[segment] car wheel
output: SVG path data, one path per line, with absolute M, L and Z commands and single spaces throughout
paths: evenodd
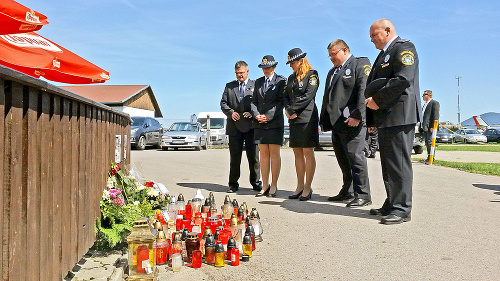
M 136 148 L 139 150 L 144 150 L 146 146 L 146 144 L 145 137 L 143 136 L 141 136 L 138 141 Z
M 162 147 L 160 148 L 164 151 L 168 151 L 168 147 Z
M 155 146 L 157 149 L 161 149 L 162 147 L 161 143 L 162 143 L 161 139 Z
M 176 147 L 172 148 L 176 151 L 179 149 Z
M 415 154 L 422 154 L 423 152 L 423 147 L 421 146 L 415 146 L 414 149 Z
M 195 147 L 196 152 L 197 151 L 200 151 L 201 149 L 201 139 L 199 139 L 198 142 L 198 146 Z
M 205 139 L 205 144 L 202 146 L 203 150 L 207 150 L 207 143 Z

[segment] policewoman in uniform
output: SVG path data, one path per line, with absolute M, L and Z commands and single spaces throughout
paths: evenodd
M 283 108 L 284 104 L 283 99 L 284 92 L 286 85 L 286 78 L 273 72 L 278 64 L 272 55 L 265 55 L 258 67 L 262 68 L 264 75 L 256 80 L 251 107 L 251 111 L 253 116 L 253 123 L 255 143 L 259 145 L 260 157 L 261 177 L 263 184 L 263 190 L 256 196 L 270 196 L 275 197 L 277 193 L 277 183 L 281 166 L 280 149 L 283 142 L 284 125 Z M 271 184 L 269 184 L 269 175 L 271 171 Z
M 295 163 L 297 178 L 297 186 L 295 192 L 289 196 L 290 200 L 299 198 L 302 201 L 310 200 L 312 193 L 311 186 L 315 171 L 316 163 L 314 153 L 314 148 L 319 144 L 318 121 L 319 121 L 318 112 L 315 102 L 315 96 L 319 86 L 319 80 L 317 71 L 313 69 L 305 57 L 307 55 L 299 48 L 295 48 L 288 51 L 288 63 L 294 72 L 288 78 L 284 101 L 285 103 L 285 114 L 289 120 L 290 130 L 290 141 L 289 146 L 293 148 L 295 159 Z

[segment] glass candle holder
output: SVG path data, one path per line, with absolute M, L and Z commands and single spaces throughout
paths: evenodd
M 239 266 L 239 249 L 235 247 L 231 251 L 231 260 L 230 258 L 232 266 Z
M 194 250 L 192 254 L 192 267 L 195 268 L 199 268 L 201 267 L 202 259 L 202 252 L 199 250 Z
M 172 257 L 172 270 L 175 272 L 177 272 L 181 270 L 182 264 L 182 258 L 181 254 L 177 253 L 174 253 Z

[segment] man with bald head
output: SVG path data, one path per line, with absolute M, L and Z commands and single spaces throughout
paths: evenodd
M 367 125 L 371 131 L 375 126 L 378 130 L 379 146 L 383 177 L 387 195 L 385 202 L 380 209 L 371 209 L 369 214 L 381 216 L 381 224 L 397 224 L 411 220 L 413 174 L 411 159 L 416 122 L 421 121 L 421 116 L 419 92 L 419 81 L 418 56 L 414 45 L 408 40 L 401 39 L 397 34 L 394 25 L 387 19 L 380 19 L 370 26 L 370 38 L 377 49 L 381 50 L 373 65 L 372 70 L 368 78 L 365 93 L 367 109 Z

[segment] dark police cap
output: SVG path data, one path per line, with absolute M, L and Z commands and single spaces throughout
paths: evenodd
M 365 97 L 367 98 L 372 96 L 377 92 L 383 87 L 385 86 L 388 80 L 388 78 L 379 78 L 372 81 L 366 86 L 365 93 Z
M 389 83 L 389 78 L 379 78 L 374 80 L 367 85 L 365 89 L 365 97 L 367 98 L 371 97 L 376 93 L 380 91 L 381 91 L 381 94 L 385 94 L 383 93 L 387 91 L 396 92 L 401 92 L 403 91 L 410 86 L 410 82 L 404 79 L 396 78 L 391 79 L 390 83 L 390 87 L 383 89 L 381 89 Z
M 288 60 L 286 64 L 288 64 L 293 61 L 295 61 L 306 56 L 307 53 L 301 52 L 303 51 L 299 48 L 292 48 L 288 53 Z
M 267 55 L 263 57 L 261 64 L 258 65 L 259 68 L 267 68 L 275 66 L 279 63 L 278 62 L 277 63 L 272 55 Z

